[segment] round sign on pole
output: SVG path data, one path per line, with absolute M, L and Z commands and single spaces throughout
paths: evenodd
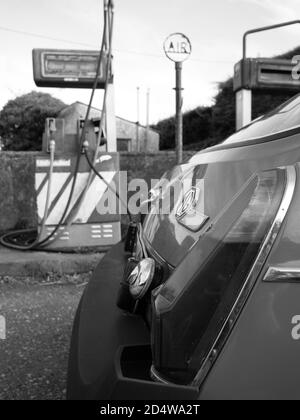
M 190 40 L 182 33 L 174 33 L 167 38 L 164 43 L 164 50 L 167 57 L 171 60 L 175 62 L 182 62 L 189 58 L 192 49 Z

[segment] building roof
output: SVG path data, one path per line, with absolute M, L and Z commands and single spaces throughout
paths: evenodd
M 88 105 L 80 101 L 77 101 L 63 108 L 60 112 L 64 112 L 65 111 L 69 108 L 75 107 L 76 105 L 83 106 L 87 109 Z M 124 121 L 130 124 L 136 125 L 138 123 L 118 116 L 115 117 L 119 120 L 120 120 Z M 91 109 L 93 111 L 101 114 L 102 110 L 99 109 L 92 106 Z M 149 130 L 157 133 L 157 131 L 150 127 L 149 126 Z M 147 128 L 145 125 L 139 124 L 139 126 L 146 129 Z

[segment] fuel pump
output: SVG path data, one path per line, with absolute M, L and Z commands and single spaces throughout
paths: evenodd
M 236 129 L 237 131 L 251 123 L 252 117 L 252 91 L 265 91 L 274 94 L 284 91 L 290 93 L 299 92 L 300 86 L 300 80 L 293 77 L 293 72 L 294 64 L 292 60 L 271 58 L 247 58 L 247 37 L 252 34 L 276 29 L 292 25 L 299 24 L 300 20 L 295 20 L 274 25 L 257 28 L 245 32 L 243 39 L 243 58 L 239 62 L 235 64 L 234 71 L 233 88 L 236 99 Z
M 99 212 L 109 188 L 118 198 L 119 178 L 119 158 L 116 152 L 116 138 L 112 60 L 112 44 L 114 13 L 114 4 L 112 0 L 104 0 L 104 22 L 101 51 L 37 49 L 33 50 L 33 71 L 36 85 L 41 87 L 92 88 L 90 100 L 85 117 L 67 126 L 62 118 L 48 118 L 45 123 L 42 152 L 36 159 L 36 184 L 38 219 L 38 234 L 32 230 L 12 232 L 1 238 L 1 244 L 19 249 L 59 249 L 94 246 L 107 247 L 121 241 L 121 225 L 117 201 L 114 209 L 109 209 L 106 214 Z M 104 89 L 101 118 L 97 121 L 90 120 L 89 116 L 96 89 Z M 29 238 L 25 242 L 19 238 L 27 234 Z

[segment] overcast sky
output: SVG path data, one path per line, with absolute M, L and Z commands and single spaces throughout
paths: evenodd
M 300 18 L 300 0 L 119 0 L 115 0 L 115 26 L 114 39 L 116 106 L 116 111 L 119 116 L 136 121 L 137 117 L 136 94 L 136 87 L 140 86 L 141 122 L 145 122 L 146 90 L 151 88 L 151 106 L 150 121 L 155 122 L 174 113 L 174 64 L 165 57 L 163 50 L 163 42 L 170 33 L 183 32 L 190 38 L 193 50 L 191 57 L 183 66 L 184 102 L 184 111 L 198 106 L 211 104 L 216 91 L 216 83 L 232 75 L 234 63 L 240 59 L 242 50 L 242 35 L 248 29 Z M 48 92 L 68 103 L 78 100 L 88 102 L 89 92 L 84 90 L 56 89 L 44 89 L 36 88 L 33 81 L 31 52 L 32 48 L 98 48 L 101 37 L 103 6 L 103 0 L 0 0 L 0 108 L 10 99 L 34 89 Z M 300 44 L 300 25 L 295 27 L 252 36 L 249 42 L 249 56 L 268 56 L 284 52 Z M 100 106 L 100 92 L 94 105 Z

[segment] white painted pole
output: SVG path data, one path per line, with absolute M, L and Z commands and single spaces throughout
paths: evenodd
M 239 130 L 250 123 L 252 119 L 252 91 L 247 89 L 242 89 L 237 92 L 236 93 L 236 128 L 237 132 Z
M 150 90 L 149 87 L 147 91 L 146 106 L 146 147 L 145 145 L 146 151 L 148 150 L 149 134 L 150 115 Z
M 108 152 L 116 152 L 117 150 L 117 146 L 116 123 L 115 109 L 114 96 L 114 87 L 113 83 L 109 83 L 107 89 L 106 110 L 105 116 L 106 122 L 107 149 Z

